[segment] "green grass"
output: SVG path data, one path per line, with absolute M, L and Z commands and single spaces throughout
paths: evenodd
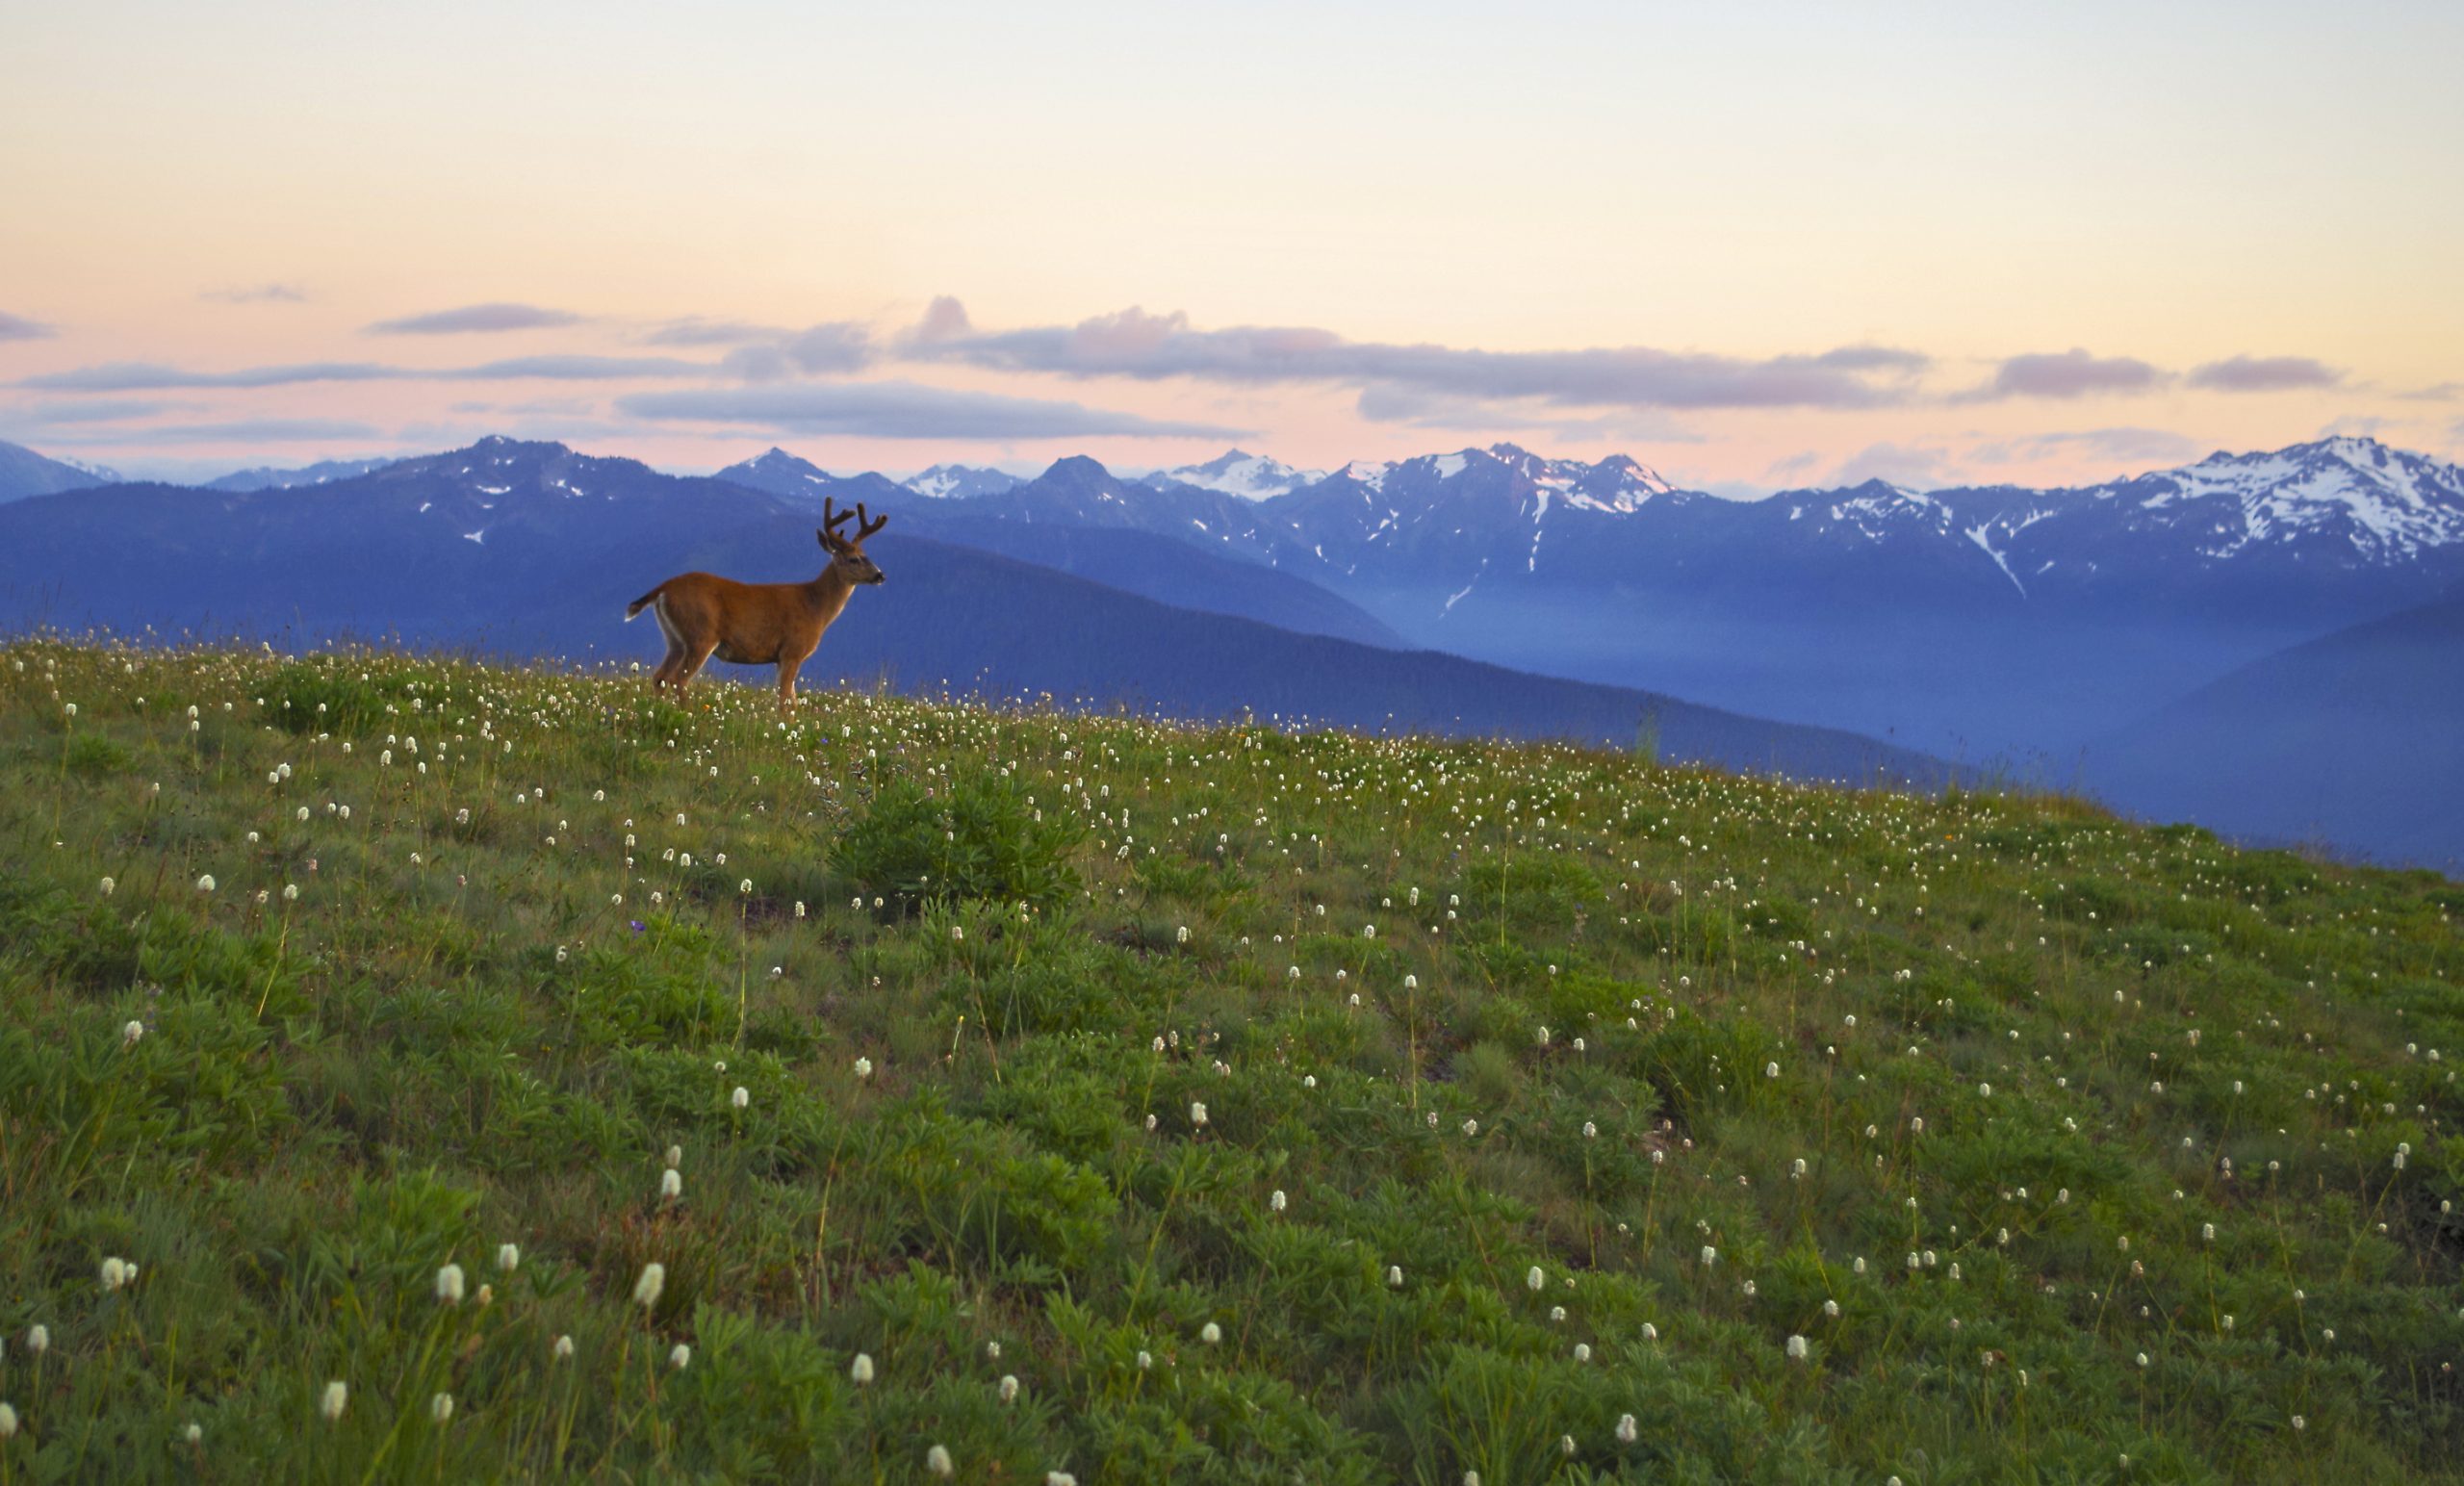
M 765 694 L 716 685 L 671 705 L 629 678 L 492 670 L 390 653 L 315 658 L 24 642 L 0 650 L 0 1379 L 19 1428 L 0 1443 L 0 1480 L 925 1479 L 937 1445 L 963 1481 L 1584 1481 L 2370 1480 L 2440 1477 L 2464 1451 L 2456 1058 L 2464 1055 L 2455 883 L 2233 850 L 2192 829 L 2140 829 L 2064 798 L 1814 789 L 1569 749 L 1216 729 L 827 694 L 783 724 Z

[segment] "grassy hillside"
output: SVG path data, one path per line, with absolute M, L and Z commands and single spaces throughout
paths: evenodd
M 679 708 L 629 679 L 483 670 L 415 657 L 317 659 L 17 644 L 0 651 L 0 1392 L 13 1412 L 0 1480 L 756 1479 L 1077 1481 L 2109 1480 L 2380 1480 L 2450 1472 L 2463 1443 L 2455 1060 L 2464 1050 L 2454 883 L 2229 851 L 2199 832 L 2133 829 L 2061 800 L 1815 790 L 1570 750 L 1207 730 L 824 695 L 786 724 L 756 693 L 712 686 Z

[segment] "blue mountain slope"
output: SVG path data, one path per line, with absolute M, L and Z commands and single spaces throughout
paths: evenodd
M 2250 663 L 2090 746 L 2085 758 L 2086 777 L 2100 794 L 2135 813 L 2165 819 L 2190 819 L 2235 835 L 2276 842 L 2330 845 L 2391 862 L 2428 865 L 2464 875 L 2464 596 L 2348 628 Z
M 109 483 L 117 478 L 113 473 L 53 459 L 15 444 L 0 441 L 0 501 L 10 501 L 34 496 L 48 495 Z

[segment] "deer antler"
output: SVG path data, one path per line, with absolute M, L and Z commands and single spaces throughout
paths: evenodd
M 859 526 L 858 534 L 854 540 L 859 544 L 875 534 L 886 525 L 888 519 L 887 515 L 878 519 L 869 518 L 864 503 L 860 501 L 856 511 Z
M 838 528 L 852 519 L 858 519 L 859 513 L 834 511 L 834 500 L 831 498 L 825 496 L 825 527 L 832 536 L 838 536 Z

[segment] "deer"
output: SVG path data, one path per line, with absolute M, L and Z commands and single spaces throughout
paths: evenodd
M 834 500 L 825 498 L 824 524 L 815 533 L 830 561 L 811 582 L 746 583 L 698 571 L 671 577 L 629 603 L 625 614 L 628 623 L 646 610 L 653 612 L 666 640 L 667 653 L 652 677 L 654 692 L 671 687 L 680 694 L 711 656 L 735 664 L 777 664 L 779 704 L 783 714 L 794 705 L 797 672 L 859 587 L 883 584 L 885 576 L 861 546 L 883 528 L 889 517 L 870 518 L 862 501 L 851 512 L 834 510 Z M 858 524 L 852 540 L 838 529 L 851 520 Z

